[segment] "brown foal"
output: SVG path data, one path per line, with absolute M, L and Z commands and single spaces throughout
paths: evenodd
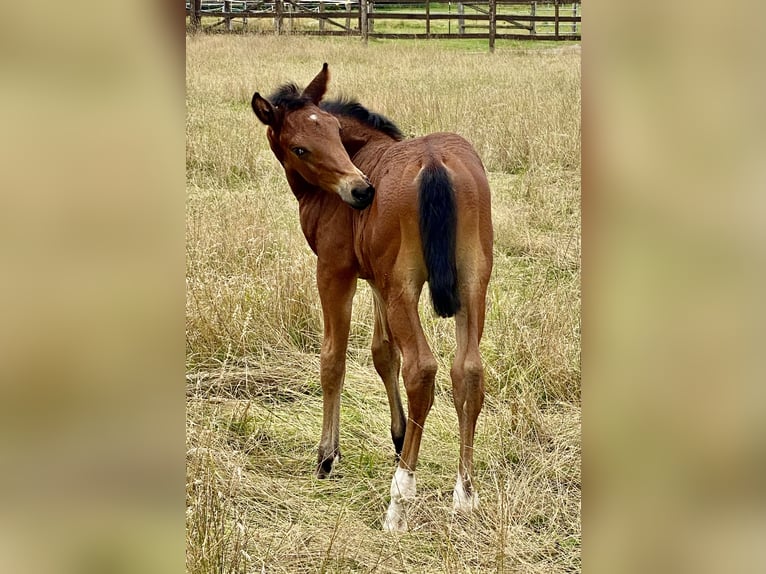
M 479 503 L 473 483 L 473 447 L 476 422 L 484 399 L 484 374 L 479 349 L 485 318 L 485 298 L 492 267 L 492 229 L 489 185 L 481 161 L 472 146 L 457 134 L 439 133 L 407 140 L 390 120 L 349 100 L 322 102 L 330 75 L 326 65 L 303 91 L 288 83 L 267 99 L 255 93 L 251 102 L 255 114 L 267 127 L 269 145 L 285 170 L 286 178 L 298 202 L 302 230 L 317 259 L 317 282 L 324 322 L 320 378 L 323 391 L 323 422 L 316 472 L 318 478 L 326 477 L 340 456 L 339 439 L 340 394 L 343 385 L 352 303 L 358 277 L 367 280 L 373 291 L 376 312 L 372 348 L 374 366 L 385 386 L 391 412 L 391 434 L 399 461 L 391 486 L 391 501 L 382 525 L 388 530 L 407 530 L 406 510 L 416 493 L 415 473 L 424 424 L 433 402 L 437 362 L 424 336 L 417 308 L 423 285 L 427 280 L 436 314 L 456 319 L 456 352 L 450 373 L 460 432 L 460 456 L 453 498 L 455 510 L 469 511 Z M 406 418 L 399 391 L 400 370 L 408 397 Z

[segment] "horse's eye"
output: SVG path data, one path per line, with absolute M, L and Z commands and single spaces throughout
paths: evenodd
M 292 151 L 294 152 L 296 156 L 301 157 L 308 153 L 306 149 L 301 147 L 294 147 Z

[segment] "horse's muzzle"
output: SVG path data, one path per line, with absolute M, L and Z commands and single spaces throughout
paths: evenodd
M 360 210 L 369 206 L 372 202 L 374 197 L 375 191 L 374 187 L 370 183 L 365 186 L 352 189 L 351 194 L 354 202 L 349 204 L 355 208 Z

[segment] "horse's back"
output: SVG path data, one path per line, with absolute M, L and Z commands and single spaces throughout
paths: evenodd
M 489 186 L 483 165 L 476 151 L 469 142 L 457 134 L 446 132 L 440 132 L 399 142 L 391 146 L 383 156 L 380 163 L 385 167 L 385 174 L 378 183 L 383 188 L 385 193 L 393 193 L 400 205 L 414 206 L 418 191 L 419 177 L 425 167 L 442 165 L 447 169 L 454 186 L 459 207 L 469 207 L 475 203 L 485 203 L 489 206 Z

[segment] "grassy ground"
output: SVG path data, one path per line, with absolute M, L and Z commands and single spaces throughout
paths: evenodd
M 192 573 L 235 572 L 574 572 L 580 569 L 580 367 L 579 355 L 580 261 L 580 63 L 578 50 L 498 50 L 494 55 L 442 49 L 432 43 L 372 43 L 365 49 L 357 39 L 200 36 L 187 39 L 187 570 Z M 317 377 L 322 318 L 314 283 L 314 258 L 300 233 L 296 203 L 248 105 L 254 90 L 268 93 L 286 79 L 306 84 L 327 60 L 332 74 L 330 95 L 353 94 L 369 107 L 388 115 L 410 136 L 448 129 L 472 140 L 486 165 L 493 190 L 495 260 L 483 347 L 487 378 L 487 399 L 477 428 L 476 480 L 483 507 L 471 518 L 455 518 L 449 513 L 459 445 L 448 372 L 454 345 L 453 322 L 434 318 L 429 307 L 421 306 L 424 327 L 440 362 L 435 403 L 424 432 L 418 478 L 419 500 L 407 535 L 388 535 L 380 529 L 394 465 L 385 394 L 371 363 L 372 304 L 369 289 L 361 283 L 356 297 L 341 415 L 341 445 L 344 455 L 333 478 L 321 482 L 312 477 L 321 422 L 321 392 Z

